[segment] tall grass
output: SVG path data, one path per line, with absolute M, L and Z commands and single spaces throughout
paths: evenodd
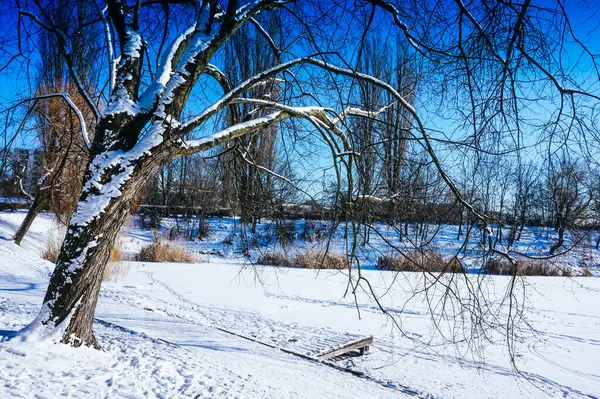
M 315 269 L 330 269 L 341 270 L 348 269 L 349 264 L 346 256 L 340 254 L 328 253 L 321 251 L 309 251 L 297 254 L 292 254 L 288 251 L 281 251 L 268 251 L 262 254 L 257 258 L 256 263 L 264 265 L 279 266 L 285 266 L 298 268 Z
M 456 258 L 449 260 L 444 259 L 440 252 L 436 250 L 422 250 L 418 251 L 408 251 L 404 253 L 397 253 L 390 255 L 383 255 L 378 258 L 377 268 L 381 270 L 405 272 L 458 273 L 463 273 L 467 272 Z
M 185 263 L 195 263 L 196 261 L 192 255 L 184 248 L 166 243 L 156 242 L 142 248 L 136 258 L 136 260 L 146 262 L 162 262 Z
M 487 260 L 483 270 L 485 274 L 494 275 L 507 275 L 530 276 L 561 276 L 570 277 L 574 274 L 571 268 L 562 268 L 547 259 L 518 259 L 514 265 L 508 259 L 496 257 L 492 257 Z M 584 269 L 581 276 L 592 276 L 588 269 Z

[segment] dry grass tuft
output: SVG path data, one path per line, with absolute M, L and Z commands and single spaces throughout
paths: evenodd
M 55 238 L 49 238 L 46 242 L 46 246 L 41 256 L 44 259 L 49 261 L 53 263 L 57 262 L 61 247 L 62 243 Z
M 405 271 L 416 272 L 447 273 L 465 273 L 466 271 L 459 261 L 455 258 L 450 261 L 445 260 L 439 251 L 433 250 L 426 250 L 422 251 L 410 251 L 403 254 L 398 253 L 391 255 L 383 255 L 378 258 L 377 267 L 379 270 L 398 271 L 407 272 Z
M 563 269 L 547 260 L 531 259 L 518 259 L 515 266 L 506 259 L 494 257 L 487 260 L 484 267 L 484 273 L 492 275 L 508 275 L 529 276 L 558 276 L 569 277 L 573 276 L 572 270 L 568 268 Z M 582 276 L 587 276 L 592 274 L 588 271 L 583 270 Z
M 117 243 L 113 248 L 111 252 L 107 266 L 105 268 L 103 275 L 103 281 L 116 281 L 126 276 L 129 270 L 129 266 L 125 263 L 121 263 L 123 256 L 122 250 Z M 57 262 L 61 246 L 62 243 L 56 239 L 49 239 L 46 244 L 46 247 L 42 254 L 42 258 L 47 260 L 53 263 Z
M 194 258 L 185 248 L 161 242 L 156 242 L 142 248 L 139 254 L 137 255 L 136 260 L 146 262 L 162 262 L 185 263 L 195 263 L 196 261 Z
M 326 253 L 319 251 L 313 251 L 299 254 L 295 257 L 295 266 L 308 269 L 330 269 L 341 270 L 348 269 L 349 265 L 347 257 L 340 254 Z
M 339 254 L 327 253 L 320 251 L 309 251 L 299 254 L 291 255 L 283 251 L 271 251 L 261 254 L 257 259 L 257 263 L 262 265 L 283 266 L 311 269 L 328 269 L 343 270 L 349 268 L 349 264 L 346 256 Z
M 112 249 L 109 258 L 109 262 L 118 262 L 123 260 L 123 254 L 119 244 L 116 244 Z
M 129 265 L 122 262 L 123 258 L 123 254 L 119 244 L 115 244 L 111 251 L 108 263 L 104 270 L 103 277 L 103 281 L 117 281 L 123 278 L 128 274 L 129 270 Z
M 292 266 L 293 261 L 287 254 L 282 251 L 268 251 L 261 254 L 257 259 L 256 263 L 264 265 L 273 266 Z

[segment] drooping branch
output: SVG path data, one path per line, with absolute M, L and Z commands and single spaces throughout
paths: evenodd
M 72 110 L 75 114 L 80 124 L 80 130 L 83 141 L 88 149 L 92 148 L 87 129 L 87 125 L 84 117 L 82 113 L 78 107 L 74 104 L 69 94 L 67 93 L 51 93 L 33 97 L 20 101 L 16 104 L 10 107 L 15 108 L 24 103 L 33 101 L 36 102 L 40 100 L 54 98 L 58 97 L 63 99 Z
M 182 136 L 189 133 L 201 125 L 216 114 L 221 110 L 228 106 L 231 100 L 255 86 L 274 77 L 278 74 L 300 64 L 309 62 L 312 57 L 302 57 L 278 65 L 268 69 L 242 82 L 225 94 L 216 102 L 211 106 L 207 108 L 199 115 L 193 118 L 179 128 L 179 135 Z

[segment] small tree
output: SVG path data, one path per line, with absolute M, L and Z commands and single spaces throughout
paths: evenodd
M 558 165 L 556 170 L 551 170 L 548 177 L 547 186 L 549 204 L 551 212 L 551 218 L 552 224 L 558 235 L 556 243 L 548 250 L 552 256 L 564 245 L 564 234 L 567 229 L 574 228 L 584 221 L 592 196 L 590 191 L 586 182 L 586 174 L 579 165 L 563 159 Z

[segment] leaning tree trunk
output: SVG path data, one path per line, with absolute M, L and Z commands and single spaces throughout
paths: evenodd
M 51 313 L 48 321 L 58 325 L 66 321 L 68 324 L 62 337 L 61 342 L 77 346 L 81 345 L 99 347 L 98 343 L 92 332 L 92 323 L 104 271 L 113 245 L 117 235 L 126 218 L 129 207 L 127 202 L 123 198 L 115 199 L 110 213 L 106 213 L 102 218 L 95 221 L 86 226 L 69 226 L 56 267 L 51 279 L 44 301 L 50 309 Z
M 54 272 L 53 272 L 40 314 L 26 330 L 45 329 L 52 331 L 61 331 L 62 335 L 60 341 L 76 347 L 84 345 L 99 348 L 99 344 L 92 331 L 93 318 L 104 271 L 118 232 L 126 220 L 132 202 L 137 194 L 162 165 L 165 157 L 153 156 L 142 160 L 138 159 L 130 165 L 134 170 L 119 167 L 106 169 L 102 175 L 102 181 L 105 186 L 114 186 L 108 193 L 94 184 L 85 184 L 98 172 L 91 161 L 84 181 L 84 185 L 77 209 L 70 221 Z
M 26 216 L 21 224 L 18 229 L 13 239 L 16 244 L 20 245 L 23 239 L 27 233 L 36 217 L 37 217 L 42 208 L 43 200 L 43 192 L 38 191 L 28 211 Z

